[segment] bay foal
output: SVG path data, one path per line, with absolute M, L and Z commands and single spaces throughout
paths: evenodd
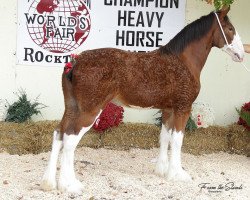
M 168 180 L 174 180 L 188 181 L 192 179 L 187 172 L 183 170 L 181 162 L 181 150 L 185 126 L 191 111 L 191 107 L 200 90 L 200 74 L 212 47 L 224 48 L 225 51 L 230 54 L 235 61 L 242 61 L 244 52 L 243 46 L 237 33 L 226 15 L 230 9 L 228 8 L 215 13 L 213 12 L 199 19 L 188 25 L 181 31 L 167 44 L 154 51 L 147 53 L 141 53 L 129 52 L 112 48 L 108 48 L 85 51 L 80 54 L 73 64 L 73 68 L 68 72 L 65 71 L 62 76 L 62 82 L 65 104 L 65 111 L 62 120 L 58 129 L 54 131 L 52 150 L 48 166 L 43 177 L 41 187 L 46 190 L 50 190 L 58 187 L 62 191 L 74 192 L 79 193 L 83 188 L 82 184 L 76 178 L 74 170 L 74 152 L 77 145 L 81 138 L 93 125 L 107 103 L 114 99 L 118 100 L 126 106 L 152 107 L 162 110 L 163 122 L 160 137 L 160 152 L 156 168 L 156 173 L 167 177 Z M 60 150 L 62 150 L 61 163 L 58 186 L 56 182 L 56 169 L 57 161 Z M 170 158 L 168 160 L 168 147 L 169 143 L 171 147 Z

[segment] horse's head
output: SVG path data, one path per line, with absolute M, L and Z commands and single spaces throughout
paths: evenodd
M 243 61 L 244 53 L 244 48 L 240 38 L 237 32 L 227 16 L 228 11 L 229 13 L 230 7 L 226 7 L 228 8 L 224 8 L 214 14 L 217 20 L 218 27 L 215 32 L 215 38 L 214 45 L 218 47 L 219 48 L 221 48 L 232 57 L 233 60 L 239 62 Z

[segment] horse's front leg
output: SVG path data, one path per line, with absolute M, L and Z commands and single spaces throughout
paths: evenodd
M 161 176 L 163 176 L 167 175 L 168 171 L 168 163 L 169 165 L 168 158 L 168 149 L 169 143 L 171 139 L 171 135 L 172 131 L 171 129 L 167 128 L 165 124 L 162 124 L 162 128 L 161 130 L 159 142 L 160 144 L 160 150 L 158 158 L 156 165 L 155 172 L 156 173 Z
M 155 172 L 156 173 L 161 176 L 163 176 L 167 175 L 168 171 L 168 167 L 169 163 L 168 158 L 168 149 L 169 143 L 171 139 L 172 129 L 171 129 L 173 121 L 172 116 L 172 111 L 170 110 L 163 110 L 162 113 L 162 126 L 159 139 L 160 146 L 160 150 L 158 158 L 156 165 Z
M 175 112 L 174 115 L 174 125 L 175 129 L 173 130 L 170 142 L 171 150 L 170 159 L 167 176 L 168 180 L 181 181 L 191 181 L 192 179 L 190 175 L 182 168 L 181 157 L 181 149 L 183 141 L 185 127 L 188 119 L 190 115 L 190 111 L 186 112 L 181 112 L 183 113 Z

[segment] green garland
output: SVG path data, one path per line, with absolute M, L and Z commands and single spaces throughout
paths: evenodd
M 11 104 L 8 103 L 7 115 L 6 116 L 5 121 L 10 122 L 21 123 L 30 120 L 33 115 L 41 114 L 40 109 L 47 107 L 43 104 L 38 102 L 38 97 L 35 99 L 33 103 L 29 100 L 28 99 L 26 92 L 23 90 L 19 90 L 19 93 L 16 93 L 17 97 L 18 95 L 18 100 L 15 102 Z
M 206 1 L 207 3 L 212 5 L 212 3 L 217 11 L 219 10 L 224 6 L 229 6 L 234 3 L 234 0 L 203 0 L 201 1 Z

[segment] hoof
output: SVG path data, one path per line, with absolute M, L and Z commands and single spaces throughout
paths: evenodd
M 162 161 L 158 160 L 155 168 L 155 173 L 159 175 L 160 176 L 166 176 L 168 172 L 168 162 L 166 161 Z
M 172 181 L 177 181 L 188 182 L 192 181 L 192 179 L 190 175 L 183 169 L 181 168 L 177 170 L 174 168 L 170 168 L 172 169 L 169 169 L 167 177 L 167 180 Z
M 61 182 L 63 181 L 59 182 L 58 186 L 58 189 L 62 192 L 67 192 L 77 194 L 82 194 L 84 188 L 83 184 L 79 181 L 77 180 L 73 180 L 75 181 L 70 181 L 70 183 L 68 183 L 67 181 Z
M 45 191 L 48 191 L 56 189 L 56 181 L 54 180 L 55 181 L 49 180 L 44 180 L 46 179 L 42 180 L 41 184 L 40 185 L 41 189 Z

